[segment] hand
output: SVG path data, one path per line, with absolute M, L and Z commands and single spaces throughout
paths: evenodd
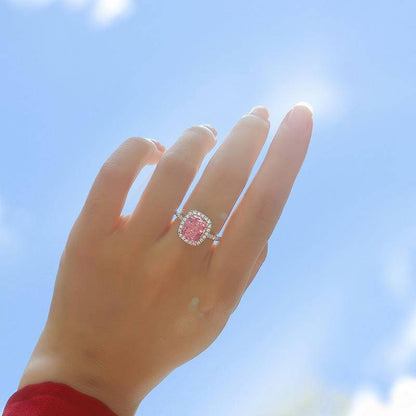
M 200 246 L 188 245 L 177 236 L 179 219 L 172 219 L 197 172 L 204 157 L 215 145 L 215 130 L 208 126 L 191 127 L 166 151 L 158 144 L 146 139 L 132 138 L 123 143 L 102 167 L 93 185 L 86 202 L 70 234 L 61 259 L 47 322 L 22 377 L 19 387 L 44 381 L 61 382 L 101 400 L 120 416 L 133 415 L 144 396 L 173 370 L 205 350 L 218 336 L 266 257 L 268 240 L 278 220 L 307 150 L 312 128 L 312 117 L 307 107 L 298 105 L 287 114 L 273 140 L 263 163 L 231 217 L 218 244 L 207 238 Z M 183 213 L 195 208 L 207 215 L 213 222 L 212 234 L 220 231 L 244 187 L 269 131 L 268 111 L 263 107 L 257 107 L 240 119 L 209 162 L 200 180 L 185 204 Z M 121 211 L 131 184 L 142 167 L 157 162 L 156 168 L 134 212 L 128 216 L 121 216 Z

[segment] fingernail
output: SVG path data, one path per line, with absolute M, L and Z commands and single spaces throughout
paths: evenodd
M 214 135 L 214 136 L 218 136 L 216 135 L 218 134 L 216 129 L 210 125 L 208 124 L 203 124 L 200 126 L 202 126 L 209 129 Z
M 150 139 L 156 146 L 159 151 L 164 152 L 166 149 L 161 143 L 154 139 Z
M 309 103 L 303 102 L 299 102 L 289 111 L 285 118 L 285 120 L 289 126 L 298 129 L 303 129 L 307 127 L 310 123 L 312 119 L 313 111 L 313 107 Z
M 267 121 L 269 120 L 269 112 L 267 108 L 263 106 L 255 106 L 250 110 L 249 114 L 255 115 Z

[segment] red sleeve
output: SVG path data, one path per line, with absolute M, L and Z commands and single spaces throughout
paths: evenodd
M 9 399 L 4 410 L 3 416 L 118 416 L 99 400 L 95 398 L 80 392 L 65 384 L 48 381 L 36 384 L 27 385 L 14 393 Z

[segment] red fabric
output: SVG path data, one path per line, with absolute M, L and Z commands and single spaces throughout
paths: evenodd
M 4 410 L 3 416 L 103 416 L 118 416 L 99 400 L 95 398 L 80 392 L 65 384 L 48 381 L 36 384 L 28 385 L 15 392 L 9 399 Z

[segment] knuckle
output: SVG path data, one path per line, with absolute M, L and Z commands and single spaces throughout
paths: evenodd
M 235 189 L 238 187 L 244 187 L 247 182 L 249 178 L 249 172 L 245 169 L 240 169 L 242 168 L 233 164 L 228 164 L 226 167 L 219 163 L 218 166 L 213 165 L 212 168 L 213 175 L 216 187 L 219 187 L 219 189 Z
M 164 170 L 167 175 L 177 175 L 179 174 L 189 180 L 193 179 L 197 172 L 198 168 L 195 163 L 191 159 L 186 157 L 179 152 L 172 152 L 174 151 L 166 153 L 159 162 L 160 167 Z
M 277 214 L 279 209 L 279 199 L 275 190 L 268 188 L 265 189 L 257 200 L 254 214 L 256 221 L 263 225 L 269 225 L 273 221 Z
M 153 143 L 146 139 L 138 137 L 131 137 L 124 141 L 116 151 L 102 166 L 100 170 L 100 178 L 108 182 L 123 183 L 131 179 L 131 163 L 122 163 L 126 160 L 125 156 L 131 154 L 133 158 L 137 161 L 143 156 L 144 158 L 153 148 Z
M 100 170 L 99 176 L 103 181 L 112 183 L 114 182 L 118 183 L 120 182 L 124 182 L 126 178 L 126 172 L 122 165 L 118 163 L 113 162 L 112 160 L 107 160 L 102 166 Z

